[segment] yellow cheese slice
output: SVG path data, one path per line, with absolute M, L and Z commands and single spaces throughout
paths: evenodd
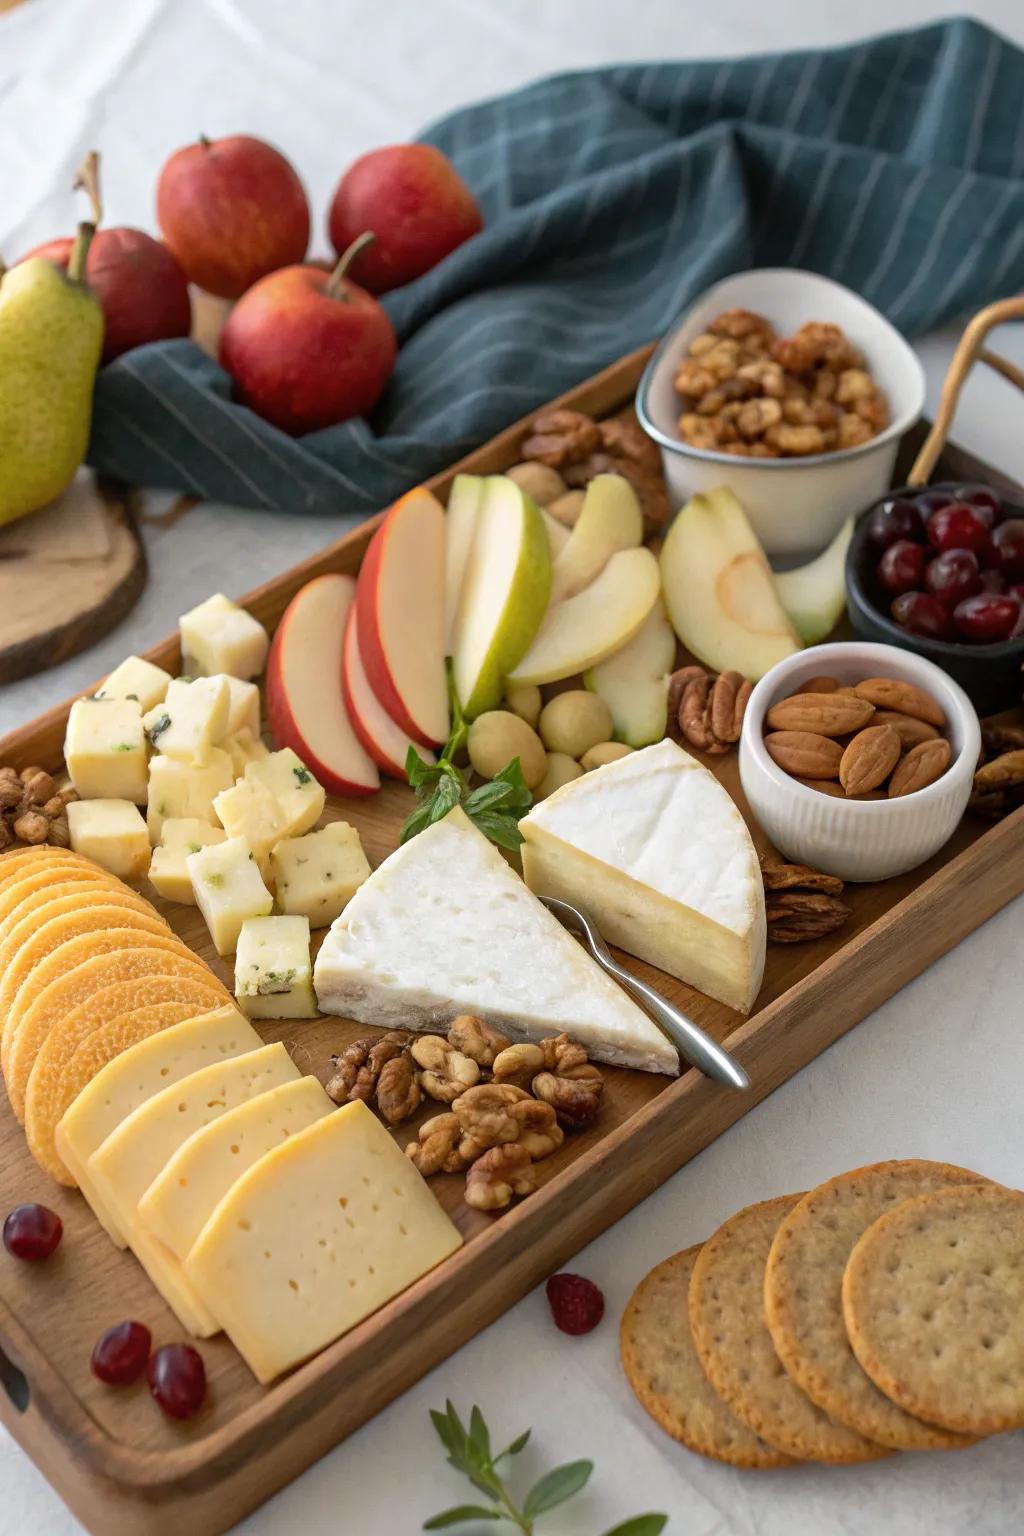
M 329 1344 L 437 1265 L 461 1245 L 460 1234 L 391 1135 L 363 1103 L 352 1103 L 335 1111 L 266 1154 L 241 1177 L 218 1204 L 184 1262 L 183 1271 L 261 1382 L 268 1382 Z
M 161 1008 L 180 1008 L 181 1004 L 156 1004 L 121 1015 L 89 1037 L 76 1051 L 67 1070 L 73 1073 L 81 1056 L 93 1048 L 93 1042 L 114 1030 L 121 1030 L 122 1050 L 100 1068 L 74 1098 L 55 1129 L 56 1152 L 85 1195 L 99 1220 L 119 1247 L 125 1247 L 127 1241 L 112 1212 L 101 1201 L 98 1190 L 88 1183 L 87 1161 L 110 1133 L 145 1101 L 203 1067 L 261 1048 L 262 1039 L 232 1003 L 173 1023 L 156 1034 L 128 1039 L 134 1022 Z
M 88 1161 L 89 1174 L 103 1202 L 114 1212 L 131 1248 L 184 1327 L 202 1338 L 217 1330 L 216 1315 L 195 1292 L 174 1255 L 143 1228 L 138 1215 L 138 1201 L 176 1150 L 189 1136 L 240 1103 L 300 1075 L 283 1045 L 278 1042 L 199 1070 L 144 1102 L 114 1129 Z
M 337 1108 L 316 1077 L 306 1076 L 270 1090 L 222 1115 L 218 1120 L 196 1132 L 173 1155 L 139 1202 L 139 1218 L 152 1235 L 164 1243 L 180 1260 L 185 1258 L 215 1207 L 239 1177 L 260 1158 L 287 1139 Z

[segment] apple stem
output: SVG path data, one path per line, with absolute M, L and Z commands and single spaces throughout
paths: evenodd
M 342 285 L 353 262 L 360 253 L 376 240 L 376 235 L 371 231 L 366 231 L 351 242 L 341 256 L 329 278 L 324 291 L 329 297 L 345 301 Z
M 203 133 L 200 133 L 198 142 L 204 150 L 209 150 L 211 147 L 211 141 L 208 136 Z
M 88 197 L 91 213 L 91 222 L 95 229 L 102 221 L 102 205 L 100 193 L 99 172 L 100 157 L 97 151 L 89 151 L 73 182 L 73 190 L 83 190 Z
M 79 223 L 67 270 L 68 280 L 78 283 L 84 282 L 86 263 L 89 249 L 96 231 L 95 225 L 87 220 Z

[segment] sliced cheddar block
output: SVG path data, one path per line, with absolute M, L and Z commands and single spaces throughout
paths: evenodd
M 164 1029 L 156 1036 L 128 1041 L 129 1021 L 143 1010 L 120 1016 L 114 1023 L 124 1031 L 122 1051 L 96 1072 L 70 1103 L 58 1125 L 55 1138 L 57 1153 L 84 1193 L 98 1218 L 120 1248 L 127 1243 L 111 1213 L 101 1205 L 97 1191 L 86 1188 L 88 1160 L 111 1132 L 139 1106 L 158 1093 L 205 1066 L 260 1048 L 263 1040 L 232 1004 L 211 1011 L 189 1017 Z M 70 1069 L 90 1044 L 89 1039 L 75 1052 Z
M 193 1135 L 174 1153 L 139 1202 L 139 1215 L 143 1225 L 181 1260 L 186 1257 L 214 1209 L 238 1178 L 264 1155 L 301 1130 L 334 1111 L 336 1107 L 316 1077 L 306 1076 L 271 1089 L 236 1107 Z
M 223 1004 L 222 990 L 192 976 L 154 974 L 143 981 L 124 981 L 107 986 L 68 1016 L 60 1033 L 51 1035 L 37 1058 L 27 1081 L 24 1108 L 26 1137 L 34 1157 L 59 1183 L 74 1184 L 69 1171 L 64 1169 L 55 1148 L 56 1127 L 82 1083 L 83 1059 L 74 1071 L 71 1065 L 79 1049 L 95 1039 L 102 1043 L 101 1031 L 109 1024 L 138 1009 L 169 1003 L 180 1004 L 176 1016 L 168 1016 L 172 1022 L 208 1011 Z M 101 1050 L 95 1053 L 98 1069 L 106 1063 Z
M 219 1321 L 259 1381 L 266 1383 L 319 1351 L 429 1271 L 461 1245 L 459 1233 L 422 1178 L 383 1125 L 363 1103 L 353 1103 L 336 1110 L 267 1153 L 236 1181 L 213 1211 L 184 1262 L 184 1274 Z
M 106 679 L 97 693 L 97 697 L 135 701 L 144 713 L 162 701 L 172 680 L 171 675 L 162 668 L 133 654 L 122 661 Z
M 139 1200 L 176 1151 L 193 1134 L 239 1104 L 301 1075 L 279 1042 L 199 1070 L 144 1102 L 114 1129 L 88 1161 L 89 1172 L 102 1200 L 110 1206 L 126 1233 L 130 1247 L 183 1325 L 196 1336 L 205 1337 L 217 1330 L 216 1315 L 191 1284 L 175 1256 L 143 1227 L 138 1211 Z
M 87 856 L 111 873 L 124 880 L 139 879 L 147 872 L 150 861 L 150 843 L 146 824 L 136 804 L 124 799 L 97 798 L 73 802 L 66 807 L 71 845 L 74 850 Z

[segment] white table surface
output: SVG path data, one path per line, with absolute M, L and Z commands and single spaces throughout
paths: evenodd
M 1024 1478 L 1019 1438 L 1004 1436 L 960 1455 L 901 1457 L 855 1469 L 801 1468 L 764 1475 L 737 1473 L 692 1456 L 661 1434 L 632 1398 L 618 1366 L 617 1319 L 635 1282 L 664 1255 L 700 1240 L 740 1205 L 817 1183 L 843 1168 L 898 1155 L 957 1161 L 1019 1186 L 1024 1180 L 1019 1085 L 1024 1078 L 1022 901 L 1010 906 L 752 1113 L 571 1263 L 603 1286 L 608 1311 L 601 1329 L 578 1341 L 556 1333 L 539 1290 L 241 1525 L 246 1535 L 410 1536 L 437 1509 L 462 1501 L 469 1488 L 445 1465 L 426 1413 L 449 1396 L 463 1409 L 479 1401 L 498 1434 L 535 1429 L 523 1476 L 584 1455 L 597 1464 L 588 1492 L 540 1522 L 540 1536 L 594 1536 L 641 1509 L 666 1511 L 672 1536 L 995 1536 L 1019 1530 Z M 153 226 L 153 186 L 164 157 L 197 134 L 251 131 L 278 142 L 297 162 L 314 198 L 321 251 L 323 209 L 339 171 L 355 153 L 410 135 L 430 117 L 550 71 L 629 59 L 709 56 L 843 41 L 960 12 L 963 5 L 911 0 L 791 0 L 771 8 L 749 0 L 718 0 L 708 7 L 652 0 L 639 7 L 606 1 L 377 0 L 53 0 L 28 0 L 0 20 L 0 246 L 10 257 L 72 225 L 67 186 L 85 148 L 102 150 L 108 221 Z M 238 594 L 338 536 L 347 523 L 208 506 L 173 526 L 146 522 L 151 581 L 134 613 L 93 651 L 46 674 L 0 690 L 0 732 L 73 692 L 171 630 L 181 609 L 218 586 Z M 0 1431 L 0 1536 L 67 1536 L 82 1529 L 17 1446 Z M 980 376 L 968 389 L 956 431 L 961 442 L 1024 478 L 1020 402 L 997 380 Z M 1018 0 L 975 0 L 973 12 L 1024 44 L 1024 14 Z M 932 408 L 953 338 L 941 334 L 921 344 Z M 1006 336 L 998 344 L 1024 363 L 1024 339 Z M 147 515 L 156 519 L 169 498 L 150 496 Z

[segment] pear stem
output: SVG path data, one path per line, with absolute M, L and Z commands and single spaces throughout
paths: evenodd
M 353 262 L 360 253 L 376 240 L 376 235 L 371 231 L 366 231 L 351 242 L 341 256 L 330 276 L 324 290 L 328 297 L 346 302 L 346 296 L 343 291 L 342 285 Z
M 72 190 L 84 190 L 90 203 L 91 221 L 95 228 L 102 222 L 102 205 L 100 192 L 99 173 L 100 158 L 98 152 L 90 150 L 78 172 Z
M 87 257 L 96 229 L 94 224 L 87 221 L 79 223 L 67 270 L 68 280 L 81 284 L 84 280 Z

